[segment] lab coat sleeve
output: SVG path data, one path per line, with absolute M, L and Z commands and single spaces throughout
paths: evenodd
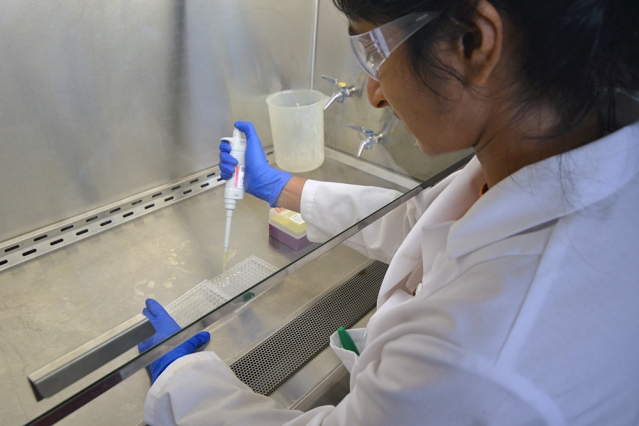
M 287 410 L 268 397 L 255 393 L 235 376 L 232 370 L 213 352 L 208 351 L 185 356 L 172 363 L 159 377 L 148 392 L 144 409 L 144 421 L 151 426 L 244 425 L 282 425 L 302 415 L 301 411 Z
M 324 242 L 365 218 L 402 195 L 400 192 L 383 188 L 308 180 L 303 189 L 301 201 L 301 213 L 307 225 L 307 234 L 310 241 L 317 242 Z M 370 258 L 389 263 L 394 254 L 417 221 L 432 202 L 457 175 L 453 174 L 435 186 L 424 191 L 389 213 L 349 239 L 345 244 Z
M 145 408 L 145 421 L 152 426 L 178 425 L 185 426 L 245 425 L 284 426 L 409 425 L 477 424 L 508 425 L 516 424 L 557 425 L 563 424 L 543 413 L 544 395 L 538 392 L 531 384 L 509 372 L 495 370 L 493 364 L 477 356 L 465 354 L 445 342 L 424 335 L 408 335 L 384 345 L 382 359 L 379 354 L 351 379 L 351 392 L 338 406 L 322 406 L 306 412 L 285 409 L 269 398 L 254 393 L 234 376 L 233 372 L 211 351 L 183 357 L 171 365 L 158 379 L 148 393 Z M 538 398 L 523 398 L 520 389 L 525 389 L 528 395 L 540 394 Z

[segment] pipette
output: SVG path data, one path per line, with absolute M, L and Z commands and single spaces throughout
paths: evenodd
M 224 192 L 224 203 L 226 211 L 226 218 L 224 244 L 224 248 L 223 271 L 225 271 L 229 244 L 232 216 L 238 200 L 244 198 L 244 184 L 245 160 L 246 140 L 243 135 L 238 129 L 234 129 L 232 138 L 222 138 L 221 141 L 225 141 L 229 143 L 231 147 L 231 154 L 238 162 L 232 177 L 226 181 Z

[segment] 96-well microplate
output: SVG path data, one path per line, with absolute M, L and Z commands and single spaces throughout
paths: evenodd
M 173 317 L 180 327 L 184 327 L 190 324 L 209 313 L 226 302 L 238 296 L 254 285 L 276 272 L 277 268 L 255 256 L 251 256 L 211 280 L 205 280 L 174 301 L 166 307 L 167 312 Z

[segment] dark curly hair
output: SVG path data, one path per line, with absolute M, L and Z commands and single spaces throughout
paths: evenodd
M 547 101 L 557 109 L 562 121 L 558 132 L 562 133 L 576 127 L 591 110 L 597 110 L 606 129 L 615 128 L 614 99 L 616 91 L 635 92 L 639 90 L 639 0 L 487 0 L 518 29 L 518 69 L 516 75 L 520 100 L 524 107 L 540 100 Z M 454 76 L 462 83 L 462 79 L 438 60 L 431 48 L 436 41 L 459 37 L 470 25 L 478 0 L 333 0 L 334 4 L 351 20 L 362 20 L 378 26 L 412 12 L 423 11 L 440 11 L 436 19 L 413 36 L 407 42 L 414 71 L 430 89 L 437 93 L 432 77 L 442 76 L 441 71 Z

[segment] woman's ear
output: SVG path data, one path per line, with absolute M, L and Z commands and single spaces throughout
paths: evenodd
M 457 41 L 456 55 L 462 69 L 461 75 L 466 83 L 471 86 L 482 86 L 494 70 L 501 56 L 503 41 L 503 25 L 500 15 L 493 5 L 488 0 L 479 0 L 472 22 Z

